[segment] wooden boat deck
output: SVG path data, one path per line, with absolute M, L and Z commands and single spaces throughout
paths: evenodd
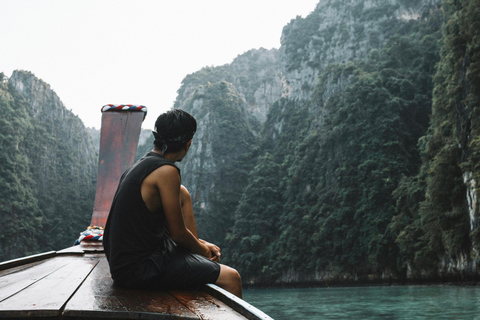
M 265 314 L 244 301 L 213 285 L 207 285 L 202 291 L 182 290 L 161 291 L 135 290 L 120 288 L 113 285 L 106 259 L 99 245 L 82 245 L 55 252 L 55 251 L 0 263 L 0 318 L 15 319 L 29 318 L 40 319 L 233 319 L 272 319 Z

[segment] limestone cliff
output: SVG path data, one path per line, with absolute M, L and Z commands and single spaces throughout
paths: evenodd
M 72 146 L 64 152 L 72 152 L 74 149 L 75 156 L 84 166 L 88 172 L 95 172 L 97 165 L 97 156 L 95 151 L 92 147 L 92 141 L 82 121 L 68 109 L 64 105 L 56 93 L 50 87 L 50 85 L 39 79 L 29 72 L 15 70 L 9 80 L 9 84 L 18 94 L 24 98 L 31 110 L 32 120 L 43 124 L 49 128 L 48 134 L 56 138 L 63 140 L 65 145 Z M 56 146 L 48 144 L 44 146 L 45 154 L 48 155 Z
M 192 113 L 199 121 L 199 131 L 195 137 L 189 157 L 182 166 L 182 177 L 194 196 L 194 204 L 201 213 L 200 219 L 205 226 L 218 227 L 213 241 L 226 242 L 231 258 L 249 280 L 274 282 L 317 281 L 342 274 L 353 280 L 371 274 L 378 278 L 398 275 L 393 257 L 399 254 L 388 224 L 394 214 L 392 193 L 403 174 L 412 174 L 419 166 L 420 158 L 416 139 L 425 134 L 431 105 L 432 77 L 438 54 L 437 44 L 439 31 L 440 0 L 322 0 L 308 17 L 292 19 L 283 29 L 280 50 L 252 50 L 237 57 L 232 63 L 218 67 L 208 67 L 187 76 L 182 83 L 175 105 Z M 234 122 L 239 128 L 225 126 L 220 113 L 213 115 L 212 110 L 235 111 Z M 230 143 L 227 139 L 238 135 L 255 138 L 244 139 L 242 143 Z M 227 152 L 216 150 L 218 143 L 237 146 Z M 239 172 L 233 170 L 240 167 L 238 160 L 233 167 L 229 157 L 248 162 Z M 231 174 L 222 176 L 220 186 L 216 180 L 222 170 Z M 228 199 L 228 206 L 222 207 L 221 199 Z M 236 107 L 223 110 L 219 105 L 232 106 Z M 241 177 L 241 183 L 236 183 L 234 177 Z M 200 232 L 211 232 L 203 227 Z M 268 184 L 267 191 L 260 186 Z
M 227 231 L 228 225 L 233 224 L 233 212 L 238 204 L 238 198 L 245 186 L 249 169 L 249 157 L 253 150 L 254 136 L 245 117 L 245 100 L 242 94 L 236 91 L 232 84 L 223 81 L 203 86 L 197 87 L 193 94 L 183 103 L 183 108 L 195 116 L 197 121 L 197 130 L 188 155 L 180 165 L 182 172 L 182 183 L 191 193 L 195 211 L 197 215 L 197 223 L 202 232 L 202 236 L 215 239 L 219 243 L 223 243 L 223 238 Z
M 280 70 L 279 57 L 278 50 L 274 49 L 268 50 L 261 48 L 257 50 L 253 49 L 237 57 L 231 64 L 218 67 L 206 67 L 199 71 L 189 75 L 182 81 L 182 86 L 178 91 L 178 95 L 175 104 L 175 108 L 183 108 L 184 103 L 188 100 L 199 86 L 225 81 L 232 84 L 243 101 L 242 113 L 252 132 L 257 133 L 266 119 L 270 105 L 281 97 L 282 93 L 282 79 L 283 75 Z
M 405 28 L 409 21 L 427 18 L 430 10 L 435 9 L 441 0 L 422 0 L 418 1 L 398 0 L 324 0 L 319 2 L 315 10 L 305 18 L 297 17 L 284 27 L 281 38 L 280 59 L 288 88 L 286 94 L 289 98 L 298 99 L 308 99 L 320 73 L 330 64 L 345 63 L 350 60 L 365 59 L 371 50 L 382 48 L 386 40 L 400 28 Z
M 245 183 L 246 169 L 235 168 L 240 157 L 245 157 L 253 150 L 254 136 L 259 134 L 266 119 L 269 109 L 273 102 L 281 98 L 282 92 L 282 75 L 279 70 L 278 55 L 278 50 L 257 49 L 249 51 L 237 57 L 231 64 L 213 68 L 208 67 L 187 76 L 183 81 L 175 103 L 175 108 L 181 108 L 193 114 L 198 122 L 198 129 L 190 151 L 188 157 L 182 167 L 183 182 L 194 196 L 194 205 L 206 216 L 207 212 L 212 212 L 212 207 L 221 196 L 214 191 L 219 188 L 219 184 L 213 180 L 217 179 L 229 186 L 222 190 L 230 194 L 230 202 L 228 211 L 232 211 L 238 203 L 238 198 Z M 242 172 L 231 181 L 225 181 L 220 173 L 234 172 L 238 169 Z M 231 145 L 237 146 L 229 151 L 221 149 Z M 199 218 L 200 224 L 210 219 Z M 222 209 L 217 205 L 218 213 L 227 209 Z M 232 215 L 226 220 L 232 220 Z
M 416 22 L 428 19 L 431 12 L 438 11 L 441 0 L 423 0 L 419 1 L 393 0 L 386 1 L 380 0 L 341 0 L 339 1 L 320 1 L 315 10 L 308 16 L 304 18 L 298 17 L 285 26 L 282 33 L 279 54 L 280 69 L 282 74 L 282 96 L 292 101 L 307 101 L 312 95 L 319 76 L 324 72 L 329 65 L 344 64 L 350 61 L 364 61 L 371 52 L 381 49 L 392 35 L 409 31 Z M 278 136 L 280 132 L 272 129 L 281 127 L 291 110 L 287 108 L 280 113 L 275 114 L 276 121 L 263 133 L 270 137 Z M 329 100 L 330 94 L 341 90 L 347 84 L 346 80 L 341 82 L 333 81 L 326 85 L 323 101 Z M 310 126 L 314 127 L 321 122 L 322 110 L 321 106 L 311 106 L 310 110 L 312 117 Z
M 92 214 L 96 180 L 98 155 L 93 146 L 92 141 L 81 120 L 64 106 L 60 99 L 48 84 L 34 76 L 31 72 L 15 70 L 10 78 L 3 78 L 0 90 L 0 112 L 2 120 L 2 151 L 0 155 L 2 170 L 0 177 L 0 187 L 5 190 L 0 211 L 3 231 L 0 240 L 0 258 L 7 259 L 39 251 L 57 250 L 71 245 L 81 231 L 88 226 Z

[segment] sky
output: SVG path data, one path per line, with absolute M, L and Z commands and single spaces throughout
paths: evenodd
M 179 88 L 184 77 L 207 66 L 219 66 L 231 62 L 239 55 L 251 49 L 266 48 L 279 48 L 281 33 L 284 26 L 297 16 L 305 17 L 314 10 L 319 0 L 114 0 L 0 0 L 0 70 L 9 78 L 15 69 L 30 71 L 51 86 L 67 108 L 79 117 L 87 127 L 101 128 L 101 106 L 108 104 L 134 104 L 145 105 L 149 111 L 141 128 L 152 129 L 157 116 L 172 108 Z

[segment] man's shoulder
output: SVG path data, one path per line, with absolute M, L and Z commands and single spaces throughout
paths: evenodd
M 175 164 L 168 160 L 162 157 L 148 156 L 148 154 L 143 157 L 125 171 L 122 176 L 120 182 L 132 183 L 133 181 L 140 182 L 150 176 L 155 176 L 160 173 L 168 172 L 173 171 L 178 175 L 180 174 L 180 170 Z M 158 172 L 156 171 L 159 169 L 163 167 L 166 167 Z
M 142 183 L 142 190 L 148 193 L 148 190 L 162 193 L 167 192 L 171 192 L 174 190 L 180 189 L 181 182 L 181 178 L 179 172 L 176 167 L 171 165 L 166 164 L 159 167 L 154 170 L 147 176 L 145 178 Z
M 172 178 L 179 177 L 179 169 L 174 164 L 170 163 L 164 163 L 164 164 L 160 166 L 154 170 L 149 174 L 149 176 L 153 176 L 157 178 L 167 178 L 171 177 Z

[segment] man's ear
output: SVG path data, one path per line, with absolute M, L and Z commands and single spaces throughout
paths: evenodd
M 186 151 L 188 151 L 191 145 L 192 141 L 192 139 L 190 139 L 186 144 L 185 149 L 186 147 Z

